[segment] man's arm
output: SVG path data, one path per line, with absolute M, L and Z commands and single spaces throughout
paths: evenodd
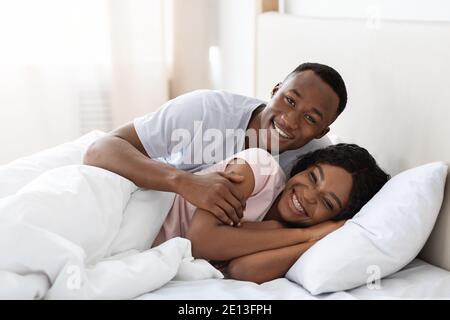
M 163 191 L 175 192 L 182 173 L 178 170 L 170 166 L 152 159 L 148 156 L 142 144 L 139 139 L 132 123 L 126 125 L 115 130 L 94 142 L 88 149 L 84 156 L 83 162 L 87 165 L 97 166 L 116 173 L 134 182 L 138 187 Z
M 231 173 L 214 173 L 203 175 L 197 175 L 177 169 L 171 166 L 152 159 L 147 154 L 137 134 L 133 124 L 130 123 L 117 129 L 93 143 L 88 149 L 83 160 L 84 164 L 95 166 L 114 172 L 134 182 L 138 187 L 177 193 L 196 206 L 212 213 L 224 223 L 229 224 L 237 224 L 242 216 L 245 201 L 233 182 L 238 183 L 242 181 L 242 177 Z

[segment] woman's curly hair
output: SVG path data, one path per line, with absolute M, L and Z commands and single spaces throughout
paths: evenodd
M 348 204 L 340 214 L 336 216 L 333 220 L 350 219 L 374 196 L 389 179 L 391 176 L 386 173 L 377 165 L 376 161 L 367 150 L 355 144 L 349 144 L 342 143 L 333 145 L 307 153 L 299 158 L 293 168 L 290 175 L 291 177 L 302 171 L 306 170 L 313 165 L 322 164 L 327 164 L 337 166 L 342 168 L 351 174 L 353 183 Z

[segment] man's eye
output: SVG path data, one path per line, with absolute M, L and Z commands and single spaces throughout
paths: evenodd
M 309 115 L 306 115 L 304 116 L 307 121 L 312 124 L 316 124 L 316 121 L 313 117 Z
M 294 107 L 295 107 L 295 101 L 291 98 L 288 96 L 286 96 L 286 99 L 289 104 Z

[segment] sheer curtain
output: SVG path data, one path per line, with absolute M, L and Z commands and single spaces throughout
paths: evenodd
M 157 108 L 168 99 L 170 66 L 168 51 L 170 39 L 170 1 L 155 0 L 0 0 L 0 165 L 16 158 L 75 138 L 93 129 L 109 130 L 135 117 Z

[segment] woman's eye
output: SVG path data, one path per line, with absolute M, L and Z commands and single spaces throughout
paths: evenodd
M 332 204 L 328 201 L 330 200 L 324 200 L 325 206 L 330 210 L 334 209 L 333 208 Z
M 304 116 L 307 121 L 312 124 L 316 124 L 316 121 L 313 117 L 309 115 L 306 115 Z
M 316 174 L 315 176 L 314 172 L 310 172 L 310 178 L 313 183 L 316 183 L 317 181 Z

